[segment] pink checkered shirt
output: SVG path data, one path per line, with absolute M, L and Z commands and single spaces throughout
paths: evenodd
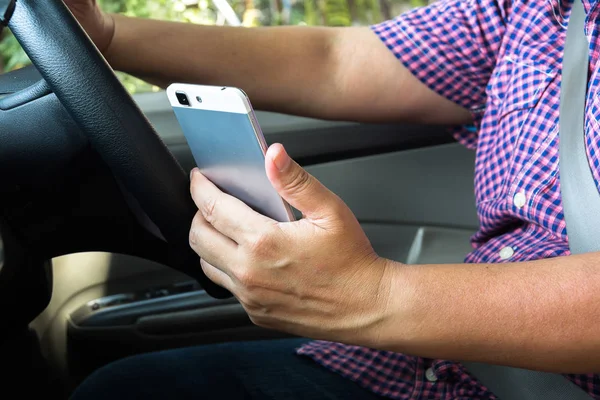
M 465 259 L 470 263 L 499 263 L 509 261 L 522 261 L 569 255 L 560 194 L 558 168 L 558 116 L 560 75 L 564 41 L 572 0 L 441 0 L 430 6 L 413 10 L 393 20 L 374 26 L 373 30 L 400 61 L 431 89 L 471 111 L 475 121 L 475 129 L 461 128 L 455 131 L 456 139 L 468 147 L 476 149 L 475 192 L 480 229 L 472 238 L 474 249 Z M 317 341 L 305 345 L 297 351 L 381 396 L 396 399 L 493 399 L 497 398 L 481 384 L 459 363 L 442 360 L 435 360 L 327 342 Z M 586 113 L 587 149 L 596 181 L 600 183 L 600 113 L 599 30 L 595 21 L 600 21 L 600 1 L 583 0 L 587 15 L 586 33 L 590 43 L 590 81 Z M 600 380 L 597 374 L 567 376 L 595 398 L 600 400 Z

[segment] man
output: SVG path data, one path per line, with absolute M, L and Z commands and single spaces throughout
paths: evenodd
M 191 191 L 199 210 L 192 224 L 189 242 L 203 259 L 202 267 L 208 276 L 234 293 L 256 324 L 322 341 L 288 341 L 210 346 L 134 357 L 102 369 L 83 384 L 74 397 L 143 397 L 294 398 L 495 399 L 460 363 L 443 360 L 475 361 L 563 373 L 596 398 L 600 398 L 600 380 L 588 372 L 600 370 L 600 326 L 597 322 L 600 305 L 600 254 L 570 255 L 561 203 L 558 170 L 558 107 L 562 53 L 571 3 L 554 0 L 443 0 L 373 27 L 335 29 L 295 27 L 249 29 L 194 26 L 104 15 L 91 0 L 68 0 L 70 6 L 114 67 L 163 85 L 175 80 L 242 87 L 258 108 L 323 118 L 363 121 L 416 121 L 456 126 L 456 139 L 476 149 L 476 203 L 482 227 L 474 237 L 475 250 L 459 265 L 410 266 L 377 257 L 352 213 L 341 201 L 290 159 L 281 145 L 272 145 L 266 157 L 266 172 L 278 193 L 306 216 L 299 223 L 279 224 L 255 213 L 235 199 L 223 194 L 196 170 L 191 175 Z M 589 155 L 592 166 L 599 163 L 599 120 L 598 30 L 594 28 L 600 9 L 595 1 L 583 0 L 588 16 L 586 31 L 591 44 L 591 77 L 586 114 Z M 474 122 L 477 132 L 459 127 Z M 600 169 L 594 168 L 594 178 L 600 183 Z

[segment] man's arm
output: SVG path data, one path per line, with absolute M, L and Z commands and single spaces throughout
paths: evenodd
M 209 278 L 231 291 L 245 308 L 253 322 L 267 328 L 285 331 L 299 336 L 345 343 L 433 358 L 484 362 L 563 373 L 587 373 L 600 370 L 600 253 L 552 258 L 538 261 L 497 264 L 406 265 L 378 257 L 361 227 L 349 208 L 336 196 L 290 158 L 280 144 L 269 147 L 265 163 L 268 178 L 281 197 L 304 215 L 302 220 L 292 223 L 278 223 L 257 213 L 241 202 L 219 190 L 197 170 L 192 173 L 191 194 L 199 210 L 191 225 L 190 244 L 202 259 L 202 268 Z
M 456 360 L 486 362 L 553 372 L 570 373 L 587 373 L 600 370 L 600 359 L 596 356 L 600 347 L 600 253 L 562 257 L 530 262 L 502 264 L 474 264 L 410 266 L 390 262 L 388 269 L 392 284 L 386 309 L 387 321 L 373 336 L 373 347 L 428 357 Z
M 147 79 L 163 86 L 175 81 L 234 86 L 244 89 L 257 108 L 300 115 L 331 119 L 367 121 L 416 121 L 445 124 L 456 124 L 468 122 L 471 116 L 467 111 L 433 92 L 413 76 L 393 55 L 369 28 L 320 28 L 298 27 L 246 28 L 205 26 L 132 18 L 116 15 L 114 39 L 106 53 L 107 58 L 115 68 Z
M 173 82 L 237 86 L 246 91 L 258 109 L 331 119 L 377 122 L 394 121 L 414 121 L 443 124 L 459 124 L 469 122 L 471 117 L 468 111 L 430 90 L 410 73 L 368 28 L 350 28 L 344 29 L 296 27 L 254 28 L 212 27 L 135 18 L 102 13 L 95 0 L 64 0 L 115 69 L 132 74 L 164 87 Z

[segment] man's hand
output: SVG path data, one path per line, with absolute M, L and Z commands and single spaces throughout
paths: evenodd
M 257 213 L 237 199 L 222 192 L 197 170 L 191 172 L 191 194 L 199 210 L 194 219 L 190 233 L 190 244 L 202 258 L 201 266 L 209 278 L 231 291 L 242 304 L 255 324 L 307 337 L 359 344 L 371 343 L 386 318 L 386 312 L 390 283 L 387 275 L 389 262 L 377 256 L 355 217 L 343 201 L 291 160 L 281 145 L 272 145 L 266 156 L 266 170 L 271 183 L 281 196 L 305 215 L 302 220 L 290 223 L 280 223 Z
M 106 52 L 110 45 L 114 35 L 115 27 L 113 18 L 108 14 L 103 13 L 95 0 L 65 0 L 65 3 L 86 31 L 101 52 Z

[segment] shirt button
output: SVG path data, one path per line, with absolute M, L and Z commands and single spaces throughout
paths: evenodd
M 522 191 L 517 193 L 516 193 L 513 198 L 513 205 L 520 209 L 521 208 L 525 206 L 527 200 L 524 192 Z
M 503 248 L 502 248 L 499 253 L 499 255 L 502 260 L 506 260 L 512 257 L 514 253 L 514 249 L 512 247 L 508 246 Z
M 436 382 L 438 379 L 435 373 L 432 368 L 427 368 L 425 372 L 425 376 L 428 381 L 432 382 Z

